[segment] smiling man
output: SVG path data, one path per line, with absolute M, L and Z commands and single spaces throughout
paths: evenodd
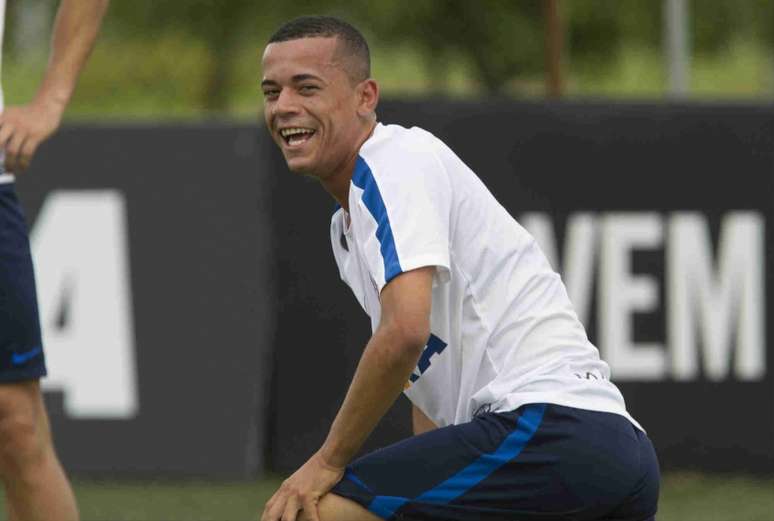
M 425 130 L 378 123 L 375 112 L 379 96 L 378 84 L 370 77 L 369 49 L 361 34 L 348 23 L 329 17 L 305 17 L 288 22 L 273 35 L 263 54 L 263 87 L 266 123 L 292 171 L 317 178 L 339 205 L 331 221 L 331 241 L 340 274 L 371 319 L 373 329 L 347 393 L 322 447 L 276 491 L 264 509 L 262 521 L 306 519 L 328 521 L 395 519 L 458 520 L 551 519 L 641 521 L 655 518 L 660 473 L 653 447 L 640 426 L 627 413 L 624 400 L 574 312 L 558 274 L 554 273 L 532 237 L 508 214 L 476 176 L 446 145 Z M 412 401 L 415 436 L 353 461 L 359 448 L 402 391 Z

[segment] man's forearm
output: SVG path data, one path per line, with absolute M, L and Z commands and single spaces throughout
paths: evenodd
M 379 328 L 369 342 L 363 354 L 343 403 L 334 421 L 328 436 L 320 452 L 326 462 L 337 467 L 342 467 L 349 463 L 374 428 L 403 390 L 406 383 L 419 358 L 424 342 L 419 342 L 415 339 L 402 339 L 388 329 Z
M 78 76 L 92 49 L 108 4 L 108 0 L 62 0 L 59 7 L 53 29 L 50 59 L 41 85 L 36 96 L 36 101 L 55 106 L 63 111 L 72 96 Z

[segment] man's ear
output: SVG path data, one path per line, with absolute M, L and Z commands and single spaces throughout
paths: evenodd
M 378 104 L 379 98 L 379 87 L 377 83 L 374 79 L 367 79 L 360 83 L 357 88 L 359 97 L 358 114 L 362 117 L 368 117 L 374 113 Z

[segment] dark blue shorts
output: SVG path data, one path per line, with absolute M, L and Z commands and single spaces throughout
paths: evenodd
M 9 382 L 36 379 L 46 374 L 45 362 L 43 352 L 33 267 L 30 251 L 26 222 L 14 188 L 14 183 L 0 184 L 0 382 Z
M 506 413 L 486 413 L 465 424 L 446 427 L 413 437 L 367 455 L 352 464 L 331 492 L 355 501 L 383 519 L 447 521 L 518 520 L 526 521 L 573 520 L 641 521 L 655 519 L 660 477 L 656 455 L 649 438 L 622 416 L 552 405 L 534 404 Z

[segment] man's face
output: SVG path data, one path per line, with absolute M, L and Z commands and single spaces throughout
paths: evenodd
M 360 128 L 358 112 L 358 88 L 351 81 L 337 53 L 337 41 L 335 37 L 326 38 L 316 37 L 271 43 L 266 47 L 263 57 L 263 79 L 262 83 L 266 123 L 275 141 L 281 149 L 291 171 L 321 177 L 331 174 L 356 152 L 358 132 Z

